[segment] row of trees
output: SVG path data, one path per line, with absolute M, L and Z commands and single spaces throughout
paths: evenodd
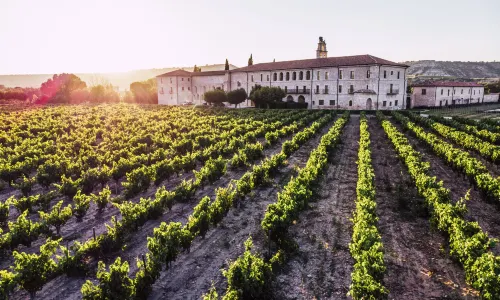
M 89 86 L 76 75 L 63 73 L 53 75 L 53 77 L 42 83 L 40 88 L 6 88 L 0 84 L 0 100 L 14 100 L 25 101 L 36 104 L 64 104 L 97 103 L 115 103 L 120 102 L 120 95 L 116 89 L 108 82 L 102 81 Z M 156 79 L 154 78 L 148 80 L 139 82 L 135 82 L 130 85 L 130 91 L 124 94 L 122 101 L 129 103 L 135 103 L 154 104 L 158 103 Z
M 286 96 L 286 92 L 279 87 L 264 87 L 257 85 L 252 88 L 250 95 L 247 95 L 246 91 L 242 88 L 232 91 L 226 93 L 225 91 L 218 89 L 206 92 L 204 96 L 205 101 L 210 104 L 216 106 L 220 106 L 224 103 L 234 104 L 236 108 L 237 105 L 243 102 L 247 99 L 249 99 L 253 101 L 256 107 L 263 108 L 286 108 L 288 104 L 281 100 Z

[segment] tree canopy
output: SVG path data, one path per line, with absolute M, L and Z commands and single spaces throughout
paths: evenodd
M 241 89 L 234 90 L 227 93 L 227 102 L 231 104 L 235 104 L 235 109 L 237 105 L 243 102 L 248 98 L 247 93 L 244 88 L 239 88 Z
M 157 85 L 156 78 L 152 78 L 145 81 L 138 82 L 134 82 L 130 84 L 130 90 L 133 97 L 127 98 L 127 101 L 132 101 L 136 103 L 151 104 L 158 104 L 158 98 Z
M 64 73 L 58 75 L 56 74 L 41 85 L 40 91 L 42 95 L 40 102 L 43 103 L 70 103 L 70 96 L 72 91 L 80 89 L 85 89 L 87 86 L 85 82 L 81 80 L 77 75 Z
M 205 92 L 204 97 L 205 101 L 215 106 L 221 105 L 223 102 L 227 102 L 227 97 L 226 93 L 222 90 L 218 89 L 214 90 Z
M 249 97 L 254 102 L 256 106 L 263 107 L 267 107 L 269 103 L 278 102 L 282 102 L 282 99 L 287 95 L 281 88 L 277 87 L 264 87 L 257 85 L 253 87 Z

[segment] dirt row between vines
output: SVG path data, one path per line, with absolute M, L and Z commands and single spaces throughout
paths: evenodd
M 136 232 L 132 233 L 131 238 L 127 242 L 123 250 L 116 253 L 111 253 L 102 260 L 108 264 L 114 261 L 115 258 L 119 256 L 123 259 L 129 261 L 131 273 L 135 272 L 137 268 L 135 258 L 147 252 L 147 237 L 152 235 L 154 228 L 159 226 L 160 222 L 186 222 L 194 207 L 202 197 L 207 196 L 213 197 L 215 194 L 215 189 L 219 187 L 225 187 L 233 179 L 239 179 L 247 170 L 247 168 L 241 168 L 234 170 L 228 168 L 227 173 L 213 184 L 204 186 L 196 191 L 195 195 L 189 203 L 175 203 L 171 212 L 166 212 L 159 218 L 155 220 L 149 220 Z M 52 280 L 45 285 L 41 291 L 37 293 L 37 299 L 81 299 L 80 289 L 85 280 L 90 279 L 95 279 L 96 261 L 92 260 L 90 263 L 93 271 L 88 277 L 69 277 L 65 275 L 60 276 Z M 290 135 L 269 148 L 264 150 L 265 157 L 269 157 L 281 151 L 281 146 L 284 141 L 291 139 L 294 135 Z M 17 292 L 12 299 L 21 299 L 27 295 L 25 292 Z M 192 251 L 201 239 L 197 238 L 193 243 Z M 157 187 L 154 187 L 152 191 L 148 191 L 153 197 Z M 203 242 L 209 241 L 210 237 L 210 230 L 206 238 Z M 86 234 L 87 238 L 91 237 L 92 232 L 90 227 L 90 231 Z M 180 256 L 189 256 L 192 254 L 184 254 Z M 145 197 L 144 194 L 138 197 Z M 307 144 L 301 148 L 307 147 Z M 258 164 L 260 161 L 254 162 Z M 104 227 L 104 224 L 99 225 Z M 170 270 L 166 272 L 170 273 Z
M 311 151 L 316 148 L 322 135 L 326 133 L 333 122 L 323 128 L 310 140 L 305 144 L 288 159 L 288 164 L 280 168 L 278 173 L 273 177 L 270 185 L 257 188 L 251 195 L 242 200 L 240 206 L 231 210 L 218 227 L 209 231 L 204 239 L 198 238 L 193 242 L 190 254 L 185 253 L 179 256 L 168 271 L 164 271 L 153 287 L 150 299 L 199 299 L 203 293 L 207 292 L 213 280 L 218 291 L 222 293 L 226 287 L 225 279 L 222 275 L 221 269 L 227 268 L 230 262 L 243 253 L 244 248 L 243 243 L 251 235 L 255 245 L 255 251 L 265 252 L 265 237 L 260 226 L 267 205 L 276 201 L 277 194 L 295 173 L 295 166 L 304 164 Z
M 450 190 L 453 203 L 466 195 L 470 189 L 470 200 L 466 202 L 467 212 L 466 219 L 470 221 L 477 221 L 482 229 L 491 237 L 500 238 L 500 218 L 498 218 L 499 210 L 499 205 L 491 202 L 487 201 L 480 191 L 469 180 L 461 171 L 456 171 L 430 149 L 425 142 L 420 140 L 410 131 L 404 130 L 402 126 L 394 120 L 391 120 L 397 127 L 400 131 L 404 132 L 413 147 L 421 153 L 425 161 L 429 161 L 431 166 L 430 173 L 434 176 L 443 181 L 444 186 Z M 492 250 L 496 255 L 500 255 L 500 245 L 497 244 Z
M 377 211 L 379 222 L 378 226 L 385 252 L 384 258 L 387 269 L 384 279 L 384 284 L 389 290 L 389 299 L 469 299 L 473 298 L 470 288 L 465 282 L 465 276 L 462 268 L 449 257 L 448 252 L 442 250 L 446 248 L 447 242 L 446 237 L 431 227 L 430 218 L 424 199 L 420 197 L 404 163 L 400 159 L 392 144 L 378 121 L 373 116 L 369 121 L 369 130 L 371 135 L 372 161 L 375 173 L 375 180 Z M 420 152 L 427 158 L 421 148 L 416 149 Z M 410 138 L 412 145 L 415 139 Z
M 318 182 L 318 186 L 314 200 L 310 201 L 310 206 L 306 211 L 302 212 L 296 224 L 290 228 L 290 235 L 298 245 L 298 252 L 290 258 L 274 282 L 272 297 L 278 299 L 345 299 L 348 291 L 353 263 L 348 247 L 351 238 L 352 228 L 351 218 L 354 207 L 354 201 L 356 193 L 357 171 L 356 164 L 359 136 L 359 116 L 352 114 L 350 119 L 344 128 L 341 137 L 341 141 L 331 155 L 330 160 L 323 176 Z

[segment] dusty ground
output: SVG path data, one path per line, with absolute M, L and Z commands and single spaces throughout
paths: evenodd
M 405 132 L 413 147 L 417 150 L 422 153 L 424 159 L 430 162 L 431 166 L 431 174 L 439 179 L 443 181 L 445 187 L 451 190 L 452 201 L 456 202 L 466 194 L 470 189 L 470 199 L 466 204 L 468 212 L 465 218 L 471 221 L 477 221 L 483 230 L 491 237 L 500 238 L 500 218 L 498 218 L 499 206 L 484 199 L 482 195 L 460 171 L 456 171 L 445 163 L 445 161 L 433 153 L 426 143 L 416 138 L 412 132 L 403 130 L 402 126 L 396 122 L 393 122 L 400 130 Z M 497 244 L 492 250 L 496 255 L 500 255 L 500 245 Z
M 265 237 L 260 228 L 260 223 L 263 217 L 267 205 L 276 201 L 276 195 L 289 180 L 294 171 L 294 162 L 301 162 L 309 156 L 310 151 L 316 147 L 322 134 L 326 133 L 329 128 L 328 124 L 314 137 L 290 157 L 289 164 L 281 168 L 278 174 L 274 176 L 272 184 L 255 190 L 253 194 L 243 200 L 241 206 L 230 211 L 219 227 L 210 230 L 204 239 L 198 238 L 193 242 L 190 253 L 180 255 L 168 271 L 163 272 L 154 287 L 150 299 L 197 299 L 210 288 L 212 280 L 221 294 L 226 289 L 225 280 L 220 270 L 226 268 L 229 262 L 237 258 L 244 251 L 243 242 L 251 235 L 255 245 L 255 251 L 265 252 Z
M 297 243 L 299 247 L 298 253 L 289 259 L 282 271 L 277 277 L 273 287 L 273 297 L 277 299 L 345 299 L 349 288 L 353 261 L 349 252 L 348 245 L 351 239 L 352 225 L 350 220 L 354 207 L 355 191 L 357 179 L 356 163 L 359 135 L 359 116 L 353 115 L 344 128 L 341 138 L 341 142 L 334 151 L 325 173 L 318 183 L 318 194 L 310 204 L 310 208 L 302 213 L 300 218 L 290 230 L 290 234 Z
M 431 228 L 428 213 L 423 199 L 420 197 L 407 171 L 382 128 L 375 118 L 369 118 L 369 130 L 371 135 L 372 157 L 375 174 L 375 179 L 378 225 L 385 251 L 384 257 L 387 270 L 384 280 L 384 284 L 390 292 L 389 299 L 473 299 L 469 286 L 464 282 L 464 274 L 460 266 L 451 260 L 443 249 L 446 247 L 446 238 Z M 436 174 L 440 180 L 443 174 Z
M 189 215 L 199 199 L 207 195 L 214 196 L 216 187 L 224 187 L 233 179 L 237 179 L 246 172 L 246 168 L 236 169 L 237 170 L 228 169 L 227 173 L 213 184 L 209 185 L 197 190 L 195 195 L 189 203 L 178 203 L 174 204 L 172 211 L 164 213 L 158 220 L 150 220 L 135 232 L 131 236 L 122 251 L 109 254 L 103 259 L 107 264 L 113 262 L 117 255 L 129 261 L 132 274 L 136 269 L 135 258 L 147 251 L 147 236 L 152 235 L 153 229 L 158 226 L 161 222 L 168 222 L 173 221 L 186 222 Z M 94 270 L 92 276 L 82 277 L 69 277 L 65 275 L 60 276 L 52 280 L 45 285 L 42 290 L 37 293 L 37 299 L 81 299 L 80 288 L 85 280 L 95 278 L 95 269 L 96 261 L 91 261 L 90 264 Z M 81 229 L 72 227 L 72 232 L 79 232 L 78 237 L 82 239 L 90 238 L 92 234 L 92 226 L 84 223 L 88 222 L 97 224 L 101 223 L 99 228 L 103 227 L 102 232 L 105 228 L 102 219 L 98 220 L 91 218 L 92 214 L 88 214 L 84 222 L 80 223 Z M 269 148 L 264 150 L 264 156 L 270 156 L 280 151 L 282 142 L 292 137 L 288 136 Z M 164 183 L 168 189 L 172 188 L 184 178 L 191 178 L 190 173 Z M 154 196 L 157 187 L 151 187 L 147 192 L 133 199 L 138 201 L 140 197 Z M 19 291 L 13 295 L 12 299 L 24 299 L 28 294 Z M 203 242 L 211 242 L 209 237 L 210 231 Z M 29 251 L 38 251 L 38 248 L 31 247 Z M 96 234 L 101 233 L 96 224 Z M 112 215 L 107 215 L 107 221 Z M 61 228 L 65 229 L 69 224 Z M 116 210 L 114 214 L 119 214 Z M 64 235 L 63 229 L 61 232 Z

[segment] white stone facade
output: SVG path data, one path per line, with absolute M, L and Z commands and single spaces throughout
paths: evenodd
M 318 46 L 316 59 L 282 62 L 264 63 L 233 70 L 196 73 L 174 71 L 158 76 L 159 104 L 178 105 L 188 102 L 199 104 L 203 103 L 203 94 L 207 91 L 219 88 L 227 92 L 241 88 L 245 89 L 248 95 L 255 85 L 275 87 L 285 90 L 286 94 L 282 101 L 306 102 L 309 108 L 318 109 L 354 109 L 358 110 L 373 109 L 381 109 L 388 110 L 405 108 L 406 70 L 408 66 L 391 62 L 368 55 L 333 58 L 326 58 L 326 43 L 321 37 Z M 240 106 L 252 106 L 252 101 L 248 100 Z M 186 76 L 192 78 L 187 82 Z
M 426 85 L 425 83 L 418 86 L 413 87 L 411 107 L 437 107 L 451 105 L 459 105 L 479 103 L 484 103 L 484 87 L 479 85 L 469 83 L 447 82 L 446 84 L 434 83 Z

